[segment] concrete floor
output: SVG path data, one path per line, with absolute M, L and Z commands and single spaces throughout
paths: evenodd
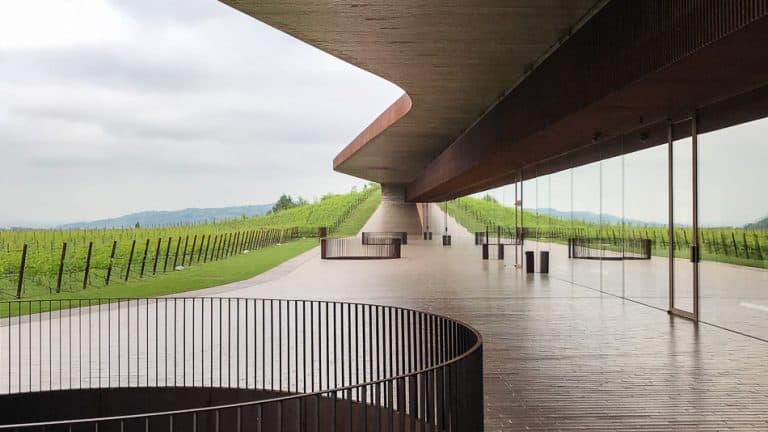
M 431 212 L 434 241 L 424 241 L 413 235 L 401 260 L 367 261 L 322 261 L 316 248 L 256 278 L 194 293 L 201 296 L 323 299 L 409 306 L 460 319 L 478 328 L 484 337 L 486 430 L 768 430 L 768 344 L 729 331 L 668 316 L 664 311 L 608 295 L 582 285 L 601 281 L 604 291 L 616 290 L 611 277 L 626 291 L 642 286 L 630 275 L 641 275 L 651 267 L 650 277 L 663 281 L 666 276 L 653 269 L 661 265 L 657 260 L 626 263 L 618 273 L 604 263 L 602 267 L 560 259 L 553 246 L 552 275 L 527 275 L 514 267 L 512 259 L 483 261 L 472 237 L 449 218 L 449 231 L 453 236 L 453 247 L 442 247 L 439 236 L 443 229 L 443 216 L 434 205 Z M 664 290 L 643 294 L 650 299 L 664 299 Z M 578 282 L 568 283 L 569 274 Z

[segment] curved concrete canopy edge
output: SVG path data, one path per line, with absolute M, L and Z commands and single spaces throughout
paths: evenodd
M 424 176 L 428 166 L 532 70 L 551 48 L 570 36 L 583 20 L 606 0 L 467 0 L 459 2 L 415 2 L 411 0 L 377 0 L 366 2 L 354 0 L 321 1 L 305 0 L 219 0 L 224 3 L 274 28 L 386 80 L 402 89 L 405 94 L 370 124 L 335 157 L 333 165 L 336 171 L 384 184 L 408 185 Z
M 409 112 L 412 106 L 412 101 L 410 97 L 406 92 L 383 112 L 368 126 L 353 139 L 353 141 L 343 148 L 333 160 L 333 169 L 338 171 L 342 170 L 345 162 L 353 155 L 359 151 L 362 147 L 384 131 L 403 117 Z

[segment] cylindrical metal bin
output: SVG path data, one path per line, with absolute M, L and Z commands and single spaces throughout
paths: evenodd
M 526 251 L 525 253 L 526 269 L 526 273 L 534 273 L 535 269 L 534 268 L 534 252 L 532 251 Z
M 548 274 L 549 266 L 549 251 L 540 251 L 540 255 L 539 272 L 544 274 Z

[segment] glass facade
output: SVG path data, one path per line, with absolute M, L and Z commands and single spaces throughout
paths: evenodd
M 700 320 L 768 340 L 768 236 L 768 201 L 765 190 L 768 177 L 765 164 L 768 159 L 768 118 L 698 135 L 699 236 L 701 251 L 699 278 Z
M 652 254 L 650 260 L 624 260 L 624 291 L 627 298 L 662 309 L 667 309 L 669 305 L 668 231 L 667 226 L 669 201 L 668 196 L 668 152 L 667 145 L 661 145 L 623 155 L 623 187 L 625 238 L 642 238 L 650 240 Z
M 763 339 L 768 339 L 768 204 L 765 198 L 766 171 L 764 165 L 768 158 L 768 118 L 703 133 L 696 132 L 699 126 L 693 119 L 658 126 L 653 145 L 647 145 L 647 134 L 635 133 L 613 140 L 609 145 L 593 144 L 599 157 L 568 158 L 524 170 L 524 181 L 478 195 L 490 195 L 511 214 L 505 224 L 519 223 L 527 233 L 522 250 L 536 252 L 549 251 L 549 277 L 641 303 Z

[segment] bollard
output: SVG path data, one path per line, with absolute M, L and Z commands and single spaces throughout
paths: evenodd
M 443 234 L 442 239 L 443 246 L 451 246 L 451 236 L 449 235 L 444 235 Z
M 504 244 L 500 243 L 498 245 L 498 259 L 500 260 L 504 260 Z
M 423 240 L 427 240 L 427 233 L 425 230 L 423 233 Z
M 543 274 L 548 274 L 549 264 L 549 251 L 540 251 L 540 257 L 539 272 Z
M 485 242 L 482 246 L 482 259 L 484 260 L 488 260 L 489 258 L 489 245 L 486 243 Z
M 432 231 L 428 232 L 428 240 L 432 240 L 432 232 L 430 232 Z
M 526 267 L 526 273 L 534 273 L 534 252 L 532 251 L 526 251 L 525 253 Z

